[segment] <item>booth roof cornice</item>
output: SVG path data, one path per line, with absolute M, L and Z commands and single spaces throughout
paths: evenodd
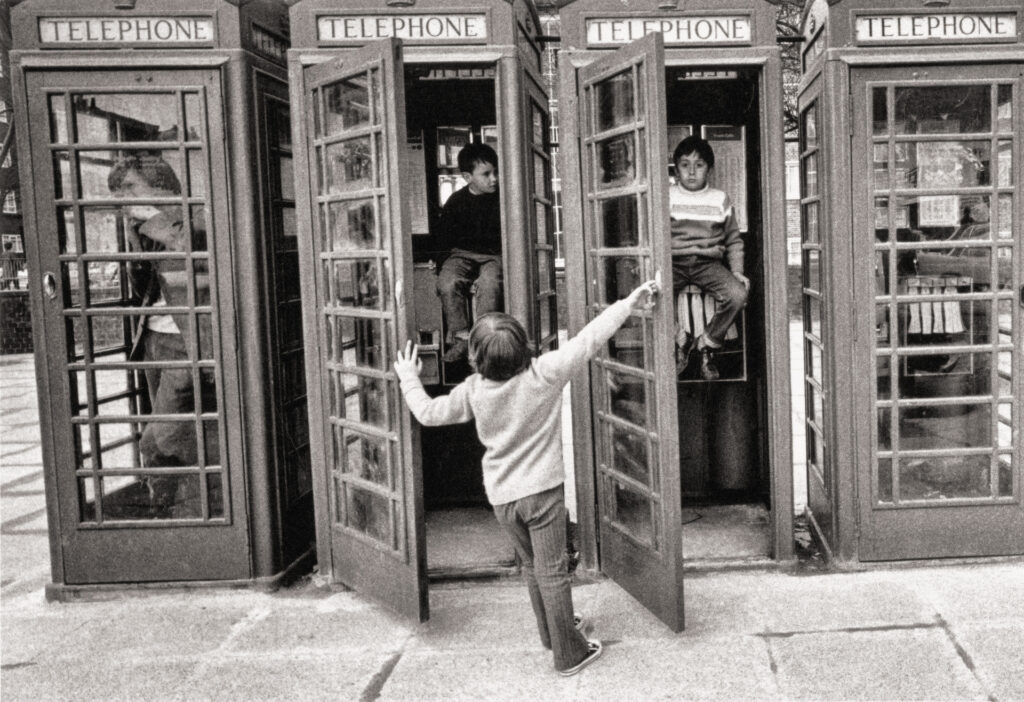
M 535 4 L 538 11 L 556 11 L 564 7 L 583 0 L 535 0 Z M 773 5 L 779 5 L 782 0 L 765 0 L 763 1 Z M 831 5 L 842 0 L 829 0 Z M 302 0 L 290 0 L 293 2 Z
M 290 7 L 299 4 L 305 0 L 282 0 L 284 4 Z M 515 2 L 515 0 L 504 0 L 506 4 L 513 5 Z M 536 1 L 534 4 L 538 6 L 542 3 Z M 382 0 L 381 1 L 382 5 L 386 7 L 386 3 Z M 248 0 L 240 0 L 243 2 L 250 1 Z M 566 4 L 563 0 L 562 4 Z
M 254 0 L 216 0 L 219 2 L 237 7 L 241 7 L 256 1 Z M 13 7 L 27 2 L 31 2 L 34 0 L 7 0 L 10 7 Z M 282 0 L 286 5 L 294 4 L 294 0 L 290 2 L 287 0 Z

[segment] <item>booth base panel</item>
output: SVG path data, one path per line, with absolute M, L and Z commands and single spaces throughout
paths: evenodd
M 514 551 L 507 537 L 489 507 L 466 507 L 428 511 L 426 517 L 427 553 L 428 576 L 437 579 L 460 577 L 482 577 L 511 574 L 517 572 Z

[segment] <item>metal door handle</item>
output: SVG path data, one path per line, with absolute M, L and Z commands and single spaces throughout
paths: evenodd
M 57 290 L 56 279 L 53 273 L 49 272 L 45 272 L 42 277 L 42 286 L 44 295 L 51 300 L 56 298 L 57 294 Z

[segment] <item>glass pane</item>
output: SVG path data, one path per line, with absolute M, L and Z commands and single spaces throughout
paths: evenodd
M 157 206 L 160 200 L 179 199 L 182 190 L 183 172 L 180 151 L 125 150 L 105 151 L 79 151 L 78 156 L 78 168 L 83 198 L 107 199 L 111 198 L 141 200 L 138 204 L 124 206 L 125 213 L 134 219 L 145 222 L 161 211 Z
M 1000 133 L 1012 132 L 1013 126 L 1012 98 L 1013 94 L 1013 86 L 1009 84 L 1003 84 L 998 86 L 997 109 L 997 128 Z
M 185 103 L 186 137 L 187 141 L 199 141 L 203 139 L 203 107 L 201 99 L 199 95 L 194 93 L 186 93 L 184 97 Z
M 627 133 L 598 142 L 595 146 L 597 162 L 597 181 L 601 186 L 609 187 L 626 185 L 634 181 L 637 174 L 636 151 L 633 133 Z
M 370 120 L 370 98 L 367 75 L 363 74 L 326 86 L 323 91 L 326 115 L 325 120 L 326 136 L 337 134 L 344 130 L 368 124 Z
M 606 304 L 611 304 L 623 298 L 627 297 L 629 293 L 643 282 L 641 275 L 641 259 L 634 257 L 602 257 L 604 275 L 603 280 L 603 286 L 604 298 L 600 301 Z
M 1012 405 L 1008 403 L 999 403 L 998 409 L 997 448 L 1013 448 L 1013 444 L 1012 429 L 1013 425 L 1012 418 L 1013 416 Z
M 611 498 L 612 506 L 611 520 L 641 542 L 657 548 L 655 527 L 652 520 L 652 508 L 650 499 L 624 483 L 612 480 Z
M 810 106 L 803 114 L 803 128 L 802 132 L 804 140 L 803 150 L 807 150 L 817 146 L 817 131 L 816 127 L 817 107 L 817 103 Z
M 596 114 L 596 120 L 595 131 L 601 131 L 625 124 L 634 120 L 636 109 L 634 98 L 633 76 L 631 69 L 601 81 L 595 85 L 594 90 Z
M 389 487 L 393 484 L 390 475 L 388 455 L 388 440 L 364 435 L 338 427 L 336 430 L 341 452 L 341 471 L 382 486 Z
M 1014 184 L 1013 171 L 1012 148 L 1012 142 L 1006 140 L 997 142 L 997 155 L 996 162 L 997 174 L 996 183 L 998 187 L 1010 187 Z
M 805 288 L 820 292 L 822 288 L 820 264 L 820 253 L 818 250 L 808 249 L 803 252 L 803 273 L 804 279 L 803 284 Z
M 199 517 L 199 476 L 194 474 L 152 476 L 143 478 L 128 476 L 100 478 L 102 493 L 103 520 L 187 519 Z
M 388 499 L 368 490 L 347 484 L 343 484 L 345 520 L 347 526 L 379 541 L 391 548 L 394 548 L 394 539 L 390 509 L 390 503 Z
M 72 104 L 75 126 L 75 141 L 82 144 L 99 144 L 135 141 L 173 141 L 179 139 L 178 120 L 178 103 L 176 94 L 147 92 L 141 93 L 81 94 L 72 96 Z
M 954 405 L 910 407 L 902 406 L 898 409 L 900 446 L 902 450 L 929 450 L 959 448 L 987 448 L 992 446 L 992 406 L 988 404 L 974 404 L 958 403 Z
M 802 197 L 812 197 L 818 195 L 818 152 L 816 152 L 803 159 L 802 164 L 804 173 Z
M 536 239 L 540 245 L 547 245 L 552 243 L 549 237 L 549 233 L 551 230 L 548 219 L 550 215 L 550 207 L 538 201 L 535 205 Z
M 361 189 L 373 188 L 373 163 L 369 136 L 331 144 L 325 147 L 326 163 L 326 193 L 334 195 Z
M 611 414 L 616 416 L 640 427 L 647 426 L 647 408 L 646 389 L 643 379 L 625 373 L 608 370 L 606 374 L 606 382 L 609 394 L 609 407 Z
M 804 205 L 803 236 L 804 242 L 809 243 L 814 243 L 820 240 L 818 224 L 818 210 L 819 204 L 815 202 Z
M 893 502 L 892 472 L 892 460 L 888 458 L 878 458 L 878 500 L 882 502 Z
M 1013 196 L 1009 194 L 1000 194 L 998 197 L 999 206 L 998 217 L 998 230 L 997 235 L 999 239 L 1013 239 L 1012 229 L 1013 221 Z
M 989 481 L 990 471 L 990 456 L 981 456 L 905 458 L 899 460 L 900 482 L 900 496 L 902 501 L 915 500 L 932 500 L 987 497 L 991 494 Z
M 132 372 L 123 370 L 98 370 L 93 373 L 96 385 L 96 392 L 97 414 L 101 416 L 123 416 L 131 413 L 132 405 L 130 401 L 138 391 L 133 385 Z M 108 429 L 121 426 L 116 424 L 104 424 L 100 426 L 101 436 Z M 127 436 L 133 436 L 130 431 Z
M 93 522 L 97 521 L 95 480 L 91 477 L 86 477 L 78 479 L 78 489 L 80 517 L 80 522 Z
M 889 408 L 879 408 L 877 411 L 877 430 L 878 434 L 877 443 L 878 449 L 883 450 L 892 450 L 893 445 L 892 440 L 892 433 L 891 412 Z
M 219 473 L 209 473 L 206 475 L 207 487 L 207 495 L 209 515 L 210 518 L 222 518 L 225 516 L 224 509 L 224 491 L 222 475 Z
M 328 205 L 330 228 L 330 239 L 333 243 L 332 250 L 337 251 L 366 250 L 378 248 L 377 239 L 377 227 L 373 199 L 365 199 L 345 202 L 333 202 Z
M 1008 352 L 998 353 L 998 365 L 997 369 L 999 380 L 999 393 L 1000 397 L 1010 397 L 1014 394 L 1012 386 L 1012 362 L 1013 354 Z
M 638 317 L 631 316 L 625 323 L 612 337 L 608 343 L 608 356 L 610 360 L 623 364 L 639 368 L 646 368 L 645 361 L 643 328 L 645 324 L 644 320 Z M 650 327 L 649 321 L 646 325 Z
M 920 87 L 895 87 L 895 120 L 894 131 L 898 134 L 937 134 L 986 132 L 992 130 L 990 86 L 986 85 L 943 85 Z
M 872 89 L 873 135 L 884 135 L 888 134 L 887 110 L 887 87 L 876 87 Z
M 540 197 L 546 197 L 548 188 L 549 181 L 547 173 L 547 160 L 542 156 L 535 153 L 533 156 L 533 175 L 534 181 L 533 186 L 534 190 L 534 194 Z
M 65 96 L 62 94 L 49 96 L 50 138 L 52 143 L 68 143 L 68 135 L 67 118 L 65 104 Z
M 381 294 L 382 281 L 384 285 L 384 292 L 387 292 L 387 280 L 382 280 L 379 270 L 377 259 L 351 260 L 332 260 L 333 270 L 332 292 L 334 304 L 347 306 L 379 309 L 388 307 L 389 296 Z
M 375 368 L 384 370 L 390 342 L 386 337 L 386 324 L 381 320 L 344 317 L 337 317 L 340 330 L 340 340 L 343 363 L 349 366 Z
M 535 103 L 531 103 L 531 112 L 532 118 L 531 122 L 532 128 L 531 135 L 533 144 L 538 145 L 543 145 L 545 141 L 544 137 L 546 129 L 546 116 L 540 107 Z
M 900 395 L 905 398 L 931 398 L 986 395 L 992 394 L 990 367 L 991 353 L 966 353 L 962 354 L 924 354 L 903 356 L 900 360 Z
M 552 297 L 541 300 L 540 305 L 540 332 L 541 338 L 547 338 L 556 334 L 557 302 L 557 298 Z
M 75 197 L 76 191 L 71 175 L 70 158 L 69 153 L 64 151 L 53 152 L 52 158 L 53 162 L 54 184 L 54 197 L 57 199 L 71 198 Z
M 554 270 L 551 264 L 552 252 L 545 250 L 541 250 L 537 252 L 537 293 L 553 291 L 553 277 Z
M 600 234 L 599 245 L 605 247 L 634 247 L 639 245 L 640 224 L 636 197 L 632 194 L 599 201 L 598 205 Z
M 991 185 L 991 142 L 980 141 L 945 141 L 913 142 L 899 145 L 907 148 L 905 161 L 901 161 L 899 149 L 896 157 L 897 167 L 893 187 L 941 189 Z M 931 217 L 936 219 L 941 213 L 943 221 L 948 219 L 945 209 L 936 211 Z M 938 202 L 942 205 L 956 199 L 952 196 L 940 196 L 946 199 Z M 931 203 L 933 209 L 939 206 Z M 926 219 L 929 212 L 925 211 Z
M 1012 454 L 1001 454 L 997 456 L 998 468 L 998 476 L 997 495 L 1000 497 L 1009 497 L 1013 495 L 1013 458 Z
M 370 70 L 371 82 L 371 86 L 373 105 L 373 124 L 377 125 L 382 123 L 384 110 L 382 99 L 382 94 L 384 87 L 382 83 L 382 77 L 380 73 L 377 69 Z
M 337 409 L 343 410 L 341 416 L 351 420 L 373 425 L 386 429 L 390 429 L 392 425 L 389 413 L 388 394 L 388 384 L 385 380 L 372 378 L 351 374 L 341 374 L 341 381 L 345 396 L 344 404 Z
M 609 425 L 612 455 L 611 456 L 611 468 L 648 486 L 650 477 L 646 437 L 642 434 L 630 431 L 615 425 Z
M 188 174 L 189 178 L 188 187 L 188 194 L 192 197 L 203 198 L 206 194 L 205 167 L 205 155 L 202 151 L 196 150 L 189 150 L 186 155 L 188 167 Z
M 139 251 L 153 250 L 154 242 L 136 231 L 127 229 L 119 208 L 99 207 L 82 207 L 81 211 L 84 222 L 82 234 L 84 239 L 84 252 L 89 253 Z M 63 212 L 64 227 L 69 238 L 74 230 L 73 211 L 69 208 Z M 134 264 L 134 266 L 152 265 L 147 263 Z M 143 237 L 149 248 L 143 246 Z
M 282 156 L 278 159 L 279 173 L 279 197 L 286 200 L 295 200 L 294 179 L 294 171 L 293 158 L 290 156 Z

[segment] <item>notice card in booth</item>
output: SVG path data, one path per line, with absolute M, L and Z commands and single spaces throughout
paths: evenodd
M 745 127 L 729 125 L 704 125 L 702 129 L 702 137 L 710 143 L 715 155 L 715 164 L 709 180 L 710 185 L 723 191 L 728 195 L 732 202 L 740 230 L 744 232 L 748 231 L 747 202 Z
M 406 150 L 407 156 L 405 164 L 407 170 L 403 178 L 403 196 L 409 204 L 409 209 L 412 234 L 429 234 L 428 203 L 423 136 L 421 131 L 419 134 L 410 134 L 406 142 Z

